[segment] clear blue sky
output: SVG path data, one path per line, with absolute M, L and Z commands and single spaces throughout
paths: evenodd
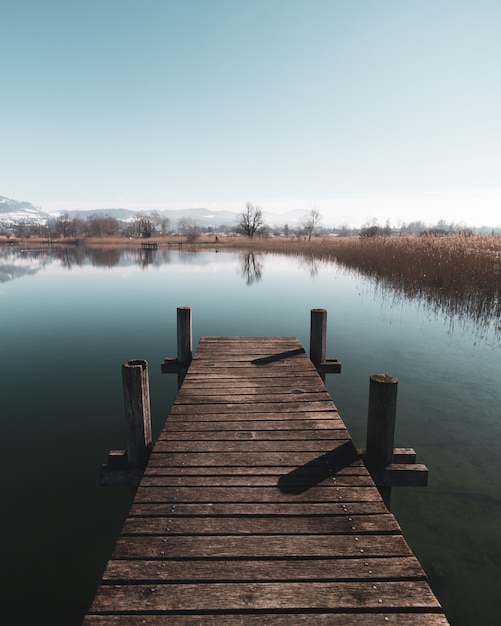
M 268 211 L 317 208 L 324 216 L 389 219 L 394 224 L 418 219 L 501 225 L 501 1 L 489 0 L 0 0 L 0 194 L 47 208 L 177 208 L 192 206 L 241 211 L 248 200 Z

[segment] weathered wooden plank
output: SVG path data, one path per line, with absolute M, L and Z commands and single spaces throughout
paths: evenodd
M 189 367 L 191 371 L 194 375 L 202 376 L 204 371 L 213 372 L 221 372 L 222 378 L 236 378 L 238 373 L 240 380 L 256 380 L 260 379 L 267 380 L 281 377 L 285 384 L 289 384 L 292 380 L 299 381 L 300 377 L 291 378 L 290 373 L 291 365 L 298 370 L 303 370 L 303 361 L 296 360 L 295 362 L 276 361 L 265 365 L 259 365 L 255 364 L 235 358 L 231 360 L 226 361 L 223 355 L 222 359 L 204 360 L 197 361 Z M 308 366 L 304 372 L 306 374 L 305 378 L 308 379 L 320 376 L 315 368 L 309 369 Z
M 375 470 L 371 469 L 371 476 L 378 486 L 426 486 L 428 481 L 428 470 L 426 466 L 422 464 L 390 464 L 381 470 Z
M 234 403 L 210 403 L 205 406 L 199 405 L 192 405 L 174 404 L 171 409 L 169 416 L 181 414 L 191 414 L 195 420 L 199 416 L 210 414 L 231 414 L 232 416 L 243 415 L 247 419 L 255 413 L 264 414 L 268 414 L 272 420 L 290 413 L 294 414 L 301 413 L 305 416 L 309 413 L 323 411 L 331 413 L 336 411 L 335 407 L 331 400 L 326 399 L 322 401 L 318 401 L 302 403 L 300 400 L 277 403 L 263 402 L 257 402 L 244 404 Z
M 293 474 L 287 481 L 283 476 L 263 475 L 232 475 L 210 476 L 188 475 L 164 476 L 154 475 L 150 472 L 142 478 L 141 487 L 222 487 L 226 488 L 235 487 L 256 487 L 277 488 L 287 492 L 287 488 L 302 487 L 309 488 L 321 486 L 332 490 L 338 487 L 373 487 L 373 480 L 366 474 L 350 474 L 331 476 L 327 476 L 315 474 L 302 476 Z
M 302 441 L 298 440 L 265 440 L 256 438 L 251 441 L 247 440 L 235 440 L 213 441 L 204 439 L 200 440 L 183 441 L 175 440 L 158 440 L 155 446 L 155 452 L 159 453 L 164 452 L 216 452 L 220 451 L 229 452 L 245 452 L 249 450 L 249 443 L 251 443 L 253 451 L 263 454 L 267 452 L 308 451 L 317 452 L 321 454 L 325 453 L 331 445 L 333 447 L 344 441 L 351 441 L 347 431 L 339 431 L 338 437 L 323 441 L 307 440 Z
M 335 487 L 313 486 L 304 491 L 297 493 L 292 490 L 264 487 L 148 487 L 141 484 L 137 491 L 135 501 L 140 502 L 208 502 L 290 502 L 292 498 L 297 502 L 318 502 L 339 501 L 346 502 L 362 500 L 369 501 L 380 499 L 379 492 L 375 486 L 365 487 Z
M 210 467 L 214 466 L 227 467 L 240 466 L 255 467 L 261 463 L 266 466 L 285 467 L 290 466 L 299 467 L 314 463 L 322 464 L 322 458 L 329 455 L 313 451 L 302 452 L 298 451 L 288 452 L 266 452 L 266 458 L 262 452 L 252 451 L 232 452 L 172 452 L 168 451 L 161 453 L 154 450 L 150 458 L 150 464 L 160 464 L 173 467 L 198 466 Z M 329 472 L 329 462 L 325 460 L 325 471 Z
M 300 441 L 314 440 L 315 441 L 327 441 L 339 439 L 346 439 L 346 431 L 340 423 L 337 428 L 325 428 L 317 430 L 310 429 L 306 430 L 278 428 L 265 428 L 261 429 L 258 423 L 254 422 L 248 429 L 240 428 L 230 430 L 229 428 L 221 430 L 214 424 L 212 430 L 206 429 L 201 431 L 191 430 L 166 430 L 158 437 L 158 441 L 218 441 L 222 442 L 231 441 L 237 439 L 241 440 L 266 441 L 289 441 L 298 439 Z
M 312 373 L 307 376 L 301 376 L 300 381 L 295 377 L 274 377 L 259 375 L 253 376 L 250 371 L 246 377 L 242 377 L 242 372 L 237 372 L 238 376 L 238 384 L 235 384 L 236 377 L 225 378 L 218 373 L 212 378 L 208 378 L 206 374 L 199 374 L 193 373 L 190 377 L 190 393 L 197 393 L 198 395 L 207 394 L 211 395 L 220 390 L 231 391 L 232 386 L 237 390 L 249 390 L 254 393 L 261 393 L 263 390 L 288 391 L 299 389 L 321 392 L 326 390 L 318 374 Z M 230 371 L 234 374 L 234 367 Z M 182 388 L 181 392 L 185 392 Z
M 210 433 L 214 430 L 221 431 L 226 430 L 230 431 L 251 430 L 292 431 L 296 430 L 316 432 L 318 437 L 324 436 L 317 431 L 336 429 L 345 429 L 345 424 L 338 418 L 320 412 L 320 416 L 325 415 L 324 419 L 320 417 L 314 419 L 305 420 L 304 415 L 289 417 L 285 419 L 269 419 L 269 414 L 253 414 L 253 420 L 231 420 L 226 417 L 217 421 L 213 418 L 209 420 L 194 420 L 187 416 L 176 416 L 176 418 L 169 418 L 169 427 L 161 431 L 159 438 L 170 438 L 171 433 L 181 432 L 186 433 L 193 431 L 198 432 Z
M 225 358 L 232 357 L 243 360 L 247 363 L 255 364 L 258 359 L 257 365 L 267 364 L 278 361 L 281 362 L 288 361 L 299 358 L 307 358 L 304 350 L 294 339 L 286 340 L 283 342 L 270 342 L 263 338 L 253 342 L 244 340 L 237 343 L 233 342 L 221 343 L 218 340 L 211 342 L 204 338 L 200 343 L 193 360 L 200 361 L 206 360 L 211 361 L 220 358 Z M 260 359 L 266 359 L 263 364 Z
M 132 580 L 139 582 L 183 582 L 206 581 L 214 582 L 235 581 L 289 581 L 312 580 L 324 581 L 361 580 L 371 581 L 380 580 L 425 580 L 426 576 L 420 564 L 414 556 L 401 556 L 397 558 L 383 557 L 290 560 L 283 559 L 275 560 L 222 560 L 218 562 L 211 560 L 193 560 L 188 562 L 184 560 L 110 560 L 102 579 L 110 583 Z
M 206 357 L 202 356 L 194 358 L 190 367 L 193 367 L 195 372 L 204 367 L 217 367 L 228 368 L 230 365 L 257 372 L 265 368 L 267 371 L 275 368 L 280 369 L 287 370 L 291 365 L 298 366 L 304 363 L 306 370 L 315 371 L 311 364 L 304 353 L 298 353 L 285 351 L 277 354 L 263 353 L 255 353 L 247 356 L 241 355 L 222 354 L 211 357 Z
M 329 516 L 346 514 L 351 515 L 366 515 L 387 513 L 387 509 L 381 499 L 373 501 L 333 502 L 324 502 L 246 503 L 217 502 L 199 503 L 189 503 L 178 501 L 172 503 L 160 502 L 134 502 L 128 516 L 166 517 L 170 519 L 174 516 L 203 516 L 207 517 L 221 515 L 247 516 L 262 515 L 293 515 Z
M 292 348 L 296 348 L 298 345 L 297 337 L 288 335 L 282 336 L 270 336 L 242 335 L 237 337 L 231 336 L 216 336 L 206 335 L 202 337 L 197 353 L 210 349 L 211 353 L 217 353 L 217 351 L 222 349 L 243 350 L 246 344 L 252 348 L 257 349 L 265 347 L 270 345 L 275 346 L 288 345 Z
M 201 516 L 191 517 L 167 517 L 160 520 L 153 518 L 127 518 L 122 531 L 122 535 L 192 535 L 241 534 L 266 535 L 277 534 L 281 535 L 324 534 L 396 534 L 400 533 L 400 529 L 394 517 L 388 514 L 376 515 L 360 515 L 356 516 L 344 514 L 345 515 L 315 518 L 311 516 L 256 516 L 236 517 L 220 516 L 202 519 Z
M 287 376 L 288 367 L 284 366 L 278 371 L 256 370 L 240 364 L 236 366 L 227 366 L 222 369 L 221 376 L 211 379 L 201 373 L 192 372 L 190 383 L 184 391 L 195 392 L 205 392 L 212 394 L 221 389 L 228 391 L 248 390 L 252 393 L 261 393 L 267 390 L 272 390 L 277 392 L 298 389 L 321 392 L 323 383 L 318 374 L 314 371 L 303 377 Z
M 284 379 L 283 371 L 260 369 L 252 369 L 244 365 L 241 368 L 237 363 L 235 366 L 219 367 L 213 370 L 202 372 L 200 367 L 198 371 L 190 369 L 190 382 L 198 384 L 233 385 L 237 379 L 239 385 L 252 385 L 259 384 L 275 386 L 282 384 L 288 385 L 297 384 L 313 384 L 318 385 L 323 384 L 320 379 L 316 370 L 309 370 L 301 373 L 301 377 L 289 378 Z M 241 375 L 245 373 L 245 378 Z
M 318 374 L 313 373 L 303 376 L 299 379 L 295 378 L 282 376 L 282 381 L 276 376 L 263 375 L 263 372 L 256 372 L 252 376 L 252 369 L 244 379 L 242 376 L 242 370 L 234 374 L 240 374 L 238 385 L 240 389 L 252 389 L 255 391 L 269 388 L 274 389 L 278 388 L 293 389 L 314 389 L 318 391 L 322 391 L 322 381 Z M 193 374 L 183 386 L 183 390 L 195 390 L 199 391 L 203 390 L 212 392 L 217 389 L 228 387 L 228 383 L 235 379 L 234 376 L 227 379 L 218 375 L 214 378 L 207 378 L 206 374 L 199 374 Z
M 144 476 L 170 476 L 174 477 L 193 476 L 198 476 L 202 477 L 207 476 L 220 478 L 230 476 L 247 476 L 251 475 L 256 477 L 265 476 L 275 479 L 276 484 L 283 476 L 297 472 L 297 468 L 284 466 L 280 467 L 266 466 L 261 466 L 253 468 L 241 466 L 205 466 L 201 465 L 193 466 L 184 466 L 180 468 L 162 464 L 162 456 L 157 454 L 158 463 L 150 462 L 144 473 Z M 367 476 L 366 468 L 361 464 L 355 462 L 334 471 L 326 471 L 320 467 L 309 469 L 307 476 L 311 476 L 312 481 L 315 477 L 319 478 L 317 484 L 330 477 L 359 476 Z
M 219 404 L 226 405 L 236 403 L 240 405 L 253 404 L 257 403 L 261 405 L 268 403 L 269 404 L 282 405 L 282 403 L 289 403 L 294 406 L 300 397 L 301 403 L 312 403 L 325 400 L 325 394 L 321 392 L 310 392 L 298 389 L 296 392 L 272 393 L 260 393 L 256 394 L 248 393 L 230 392 L 220 395 L 199 395 L 188 392 L 179 395 L 176 401 L 176 405 L 188 404 L 189 405 L 198 405 Z
M 102 586 L 98 591 L 93 606 L 93 611 L 108 611 L 113 608 L 127 605 L 129 611 L 175 612 L 183 611 L 188 607 L 192 610 L 248 610 L 250 606 L 255 610 L 316 610 L 334 609 L 338 612 L 354 609 L 366 609 L 381 610 L 381 605 L 395 609 L 439 608 L 439 604 L 426 583 L 419 581 L 383 581 L 376 584 L 366 581 L 361 582 L 321 582 L 239 583 L 175 584 L 150 586 L 146 585 L 122 585 Z
M 152 559 L 211 558 L 215 559 L 228 558 L 278 558 L 317 557 L 327 558 L 371 556 L 411 556 L 412 553 L 401 535 L 323 535 L 259 535 L 253 536 L 237 535 L 176 536 L 175 540 L 168 537 L 150 536 L 122 536 L 118 539 L 113 555 L 117 559 L 131 558 Z
M 292 613 L 285 612 L 277 613 L 261 612 L 257 615 L 227 612 L 223 614 L 209 614 L 169 615 L 168 624 L 174 626 L 260 626 L 264 624 L 272 626 L 291 626 L 291 624 L 315 624 L 334 626 L 379 626 L 391 624 L 398 626 L 447 626 L 448 622 L 444 616 L 436 613 L 424 612 L 417 614 L 388 611 L 375 614 L 371 613 L 310 613 L 300 614 L 296 610 Z M 165 616 L 148 614 L 147 621 L 144 619 L 144 615 L 130 614 L 116 615 L 88 615 L 82 626 L 144 626 L 145 621 L 149 626 L 165 626 Z
M 220 410 L 213 410 L 209 411 L 201 410 L 199 406 L 191 407 L 188 405 L 174 405 L 171 409 L 168 418 L 169 427 L 178 421 L 182 421 L 195 423 L 207 421 L 211 422 L 218 421 L 243 421 L 247 420 L 256 421 L 278 421 L 294 423 L 295 421 L 314 420 L 329 420 L 342 421 L 339 415 L 332 405 L 325 404 L 320 410 L 316 410 L 309 405 L 305 406 L 303 411 L 277 411 L 275 406 L 273 411 L 257 410 L 251 411 L 248 406 L 241 408 L 240 407 L 227 409 L 220 407 Z M 215 407 L 207 407 L 211 409 L 215 409 Z

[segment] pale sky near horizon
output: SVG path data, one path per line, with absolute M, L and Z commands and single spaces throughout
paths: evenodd
M 2 88 L 0 126 L 0 195 L 30 202 L 45 209 L 156 208 L 202 207 L 240 211 L 248 200 L 271 212 L 317 208 L 324 217 L 360 223 L 372 217 L 395 224 L 417 220 L 496 226 L 501 224 L 501 4 L 500 0 L 213 0 L 0 0 L 0 84 Z

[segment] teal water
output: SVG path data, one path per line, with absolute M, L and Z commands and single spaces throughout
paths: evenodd
M 296 335 L 308 350 L 310 309 L 328 309 L 328 356 L 340 358 L 344 373 L 327 377 L 327 386 L 358 447 L 364 445 L 370 374 L 387 373 L 399 378 L 396 446 L 412 446 L 430 471 L 429 487 L 393 489 L 392 509 L 454 626 L 499 624 L 498 595 L 501 564 L 501 342 L 494 323 L 489 333 L 467 322 L 446 319 L 430 311 L 424 303 L 399 300 L 375 288 L 369 280 L 331 264 L 306 262 L 296 258 L 217 251 L 137 250 L 87 251 L 78 247 L 67 251 L 0 249 L 1 441 L 2 496 L 1 534 L 3 538 L 1 588 L 5 624 L 78 625 L 91 600 L 131 501 L 128 489 L 99 487 L 98 469 L 110 449 L 125 447 L 120 364 L 135 357 L 149 361 L 154 433 L 159 432 L 176 392 L 176 378 L 159 372 L 163 357 L 176 354 L 176 306 L 192 306 L 194 346 L 201 335 Z

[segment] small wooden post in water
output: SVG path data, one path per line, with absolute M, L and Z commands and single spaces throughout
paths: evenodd
M 398 379 L 385 374 L 375 374 L 370 377 L 369 402 L 367 432 L 366 455 L 367 462 L 370 467 L 379 470 L 394 462 L 394 440 L 396 417 L 396 407 Z M 387 507 L 389 508 L 391 497 L 391 486 L 380 486 L 380 492 Z
M 192 311 L 191 307 L 177 307 L 177 361 L 181 364 L 181 368 L 178 374 L 178 386 L 180 387 L 186 375 L 187 370 L 192 360 Z
M 130 360 L 122 365 L 122 373 L 125 415 L 127 430 L 127 458 L 129 466 L 141 466 L 146 462 L 152 445 L 150 400 L 147 360 Z
M 312 309 L 311 312 L 310 335 L 310 359 L 316 368 L 323 381 L 325 381 L 325 372 L 321 370 L 320 365 L 326 361 L 326 346 L 327 324 L 327 311 L 324 309 Z
M 192 311 L 191 307 L 177 307 L 177 357 L 166 357 L 162 364 L 162 373 L 177 373 L 178 377 L 178 388 L 180 388 L 183 382 L 192 359 Z

